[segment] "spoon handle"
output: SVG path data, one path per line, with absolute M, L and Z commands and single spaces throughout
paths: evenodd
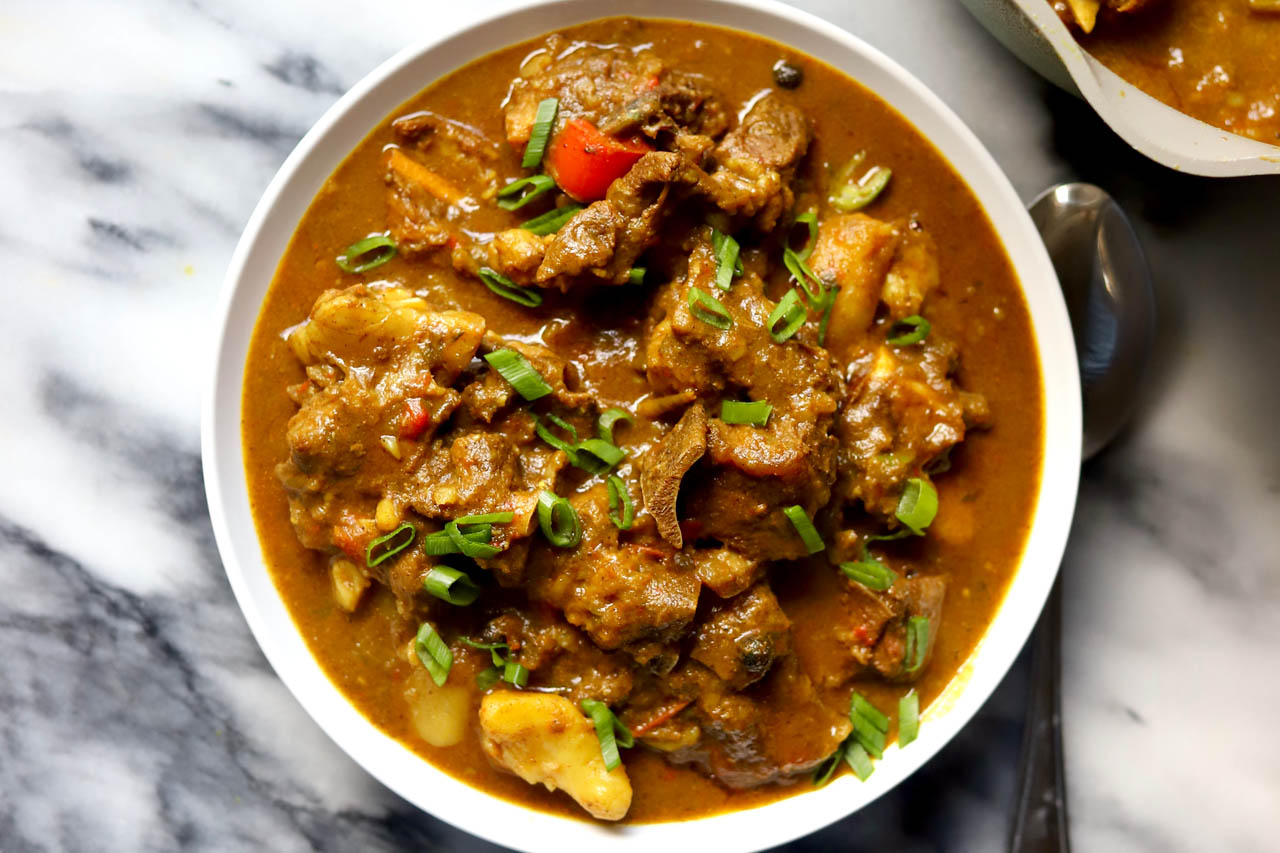
M 1009 843 L 1010 853 L 1068 853 L 1069 847 L 1061 726 L 1061 578 L 1055 584 L 1034 632 L 1029 709 L 1023 739 L 1015 811 Z

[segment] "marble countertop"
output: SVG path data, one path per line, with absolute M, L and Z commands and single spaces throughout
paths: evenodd
M 440 24 L 441 3 L 369 0 L 358 14 L 331 0 L 133 0 L 7 0 L 0 12 L 0 255 L 4 262 L 0 376 L 0 786 L 0 850 L 495 850 L 412 808 L 364 773 L 321 733 L 268 668 L 233 601 L 213 544 L 200 476 L 198 419 L 211 311 L 232 247 L 259 194 L 297 139 L 342 92 L 407 40 Z M 1164 170 L 1130 151 L 1079 102 L 1050 88 L 1011 58 L 951 0 L 804 0 L 799 4 L 870 40 L 921 77 L 974 128 L 1027 200 L 1055 181 L 1084 178 L 1110 189 L 1134 216 L 1154 267 L 1160 314 L 1158 355 L 1135 428 L 1087 468 L 1065 567 L 1065 708 L 1071 828 L 1078 850 L 1273 850 L 1280 825 L 1280 742 L 1273 719 L 1280 702 L 1280 400 L 1272 370 L 1280 363 L 1280 179 L 1203 180 Z M 791 850 L 994 850 L 1005 840 L 1026 691 L 1025 656 L 975 721 L 921 773 L 861 813 L 792 846 Z

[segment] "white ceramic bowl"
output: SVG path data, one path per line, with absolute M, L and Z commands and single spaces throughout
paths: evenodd
M 275 671 L 315 720 L 345 752 L 399 795 L 454 825 L 492 841 L 525 850 L 622 849 L 748 851 L 775 845 L 814 831 L 861 808 L 902 781 L 945 745 L 989 697 L 1023 646 L 1047 596 L 1064 549 L 1076 497 L 1081 439 L 1079 379 L 1067 314 L 1048 256 L 1016 193 L 989 154 L 946 105 L 894 62 L 858 39 L 819 18 L 767 0 L 554 0 L 483 20 L 459 32 L 438 33 L 396 55 L 366 77 L 331 108 L 290 155 L 256 207 L 230 263 L 218 311 L 216 352 L 202 419 L 203 462 L 207 495 L 217 543 L 232 587 L 250 627 Z M 536 812 L 490 796 L 442 773 L 369 723 L 328 680 L 301 638 L 266 570 L 249 507 L 240 432 L 242 382 L 248 345 L 261 300 L 297 223 L 326 178 L 373 126 L 425 85 L 466 62 L 536 34 L 591 19 L 622 14 L 680 18 L 739 28 L 787 43 L 843 70 L 892 104 L 935 144 L 974 190 L 1002 238 L 1025 291 L 1043 364 L 1046 430 L 1042 489 L 1021 567 L 988 633 L 952 687 L 926 713 L 918 741 L 903 751 L 891 748 L 866 784 L 847 774 L 828 786 L 761 807 L 689 822 L 612 827 Z
M 1138 151 L 1167 167 L 1194 174 L 1215 177 L 1280 174 L 1280 147 L 1231 133 L 1177 111 L 1129 84 L 1080 47 L 1046 0 L 960 0 L 976 18 L 1013 53 L 1051 82 L 1085 98 L 1111 128 Z

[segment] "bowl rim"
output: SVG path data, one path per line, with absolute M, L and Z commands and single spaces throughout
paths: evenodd
M 519 850 L 539 850 L 551 845 L 579 849 L 603 843 L 632 850 L 663 844 L 678 849 L 758 850 L 796 839 L 855 812 L 888 791 L 936 754 L 989 698 L 1027 640 L 1054 581 L 1070 527 L 1078 485 L 1081 430 L 1079 375 L 1067 313 L 1048 254 L 1012 185 L 977 138 L 935 94 L 884 54 L 830 22 L 772 0 L 536 0 L 514 9 L 501 9 L 436 33 L 401 50 L 367 75 L 325 112 L 285 160 L 256 205 L 230 261 L 215 313 L 210 369 L 201 417 L 202 458 L 206 493 L 215 539 L 230 585 L 254 637 L 280 679 L 317 724 L 355 762 L 397 794 L 427 812 L 481 838 Z M 249 341 L 263 296 L 294 229 L 322 183 L 371 128 L 425 84 L 473 60 L 535 34 L 613 15 L 691 20 L 758 34 L 811 54 L 856 79 L 909 120 L 965 180 L 996 229 L 1027 301 L 1041 365 L 1044 424 L 1041 486 L 1020 565 L 990 627 L 958 675 L 927 712 L 917 741 L 906 751 L 891 749 L 865 784 L 846 773 L 826 787 L 755 807 L 687 821 L 610 826 L 538 811 L 488 794 L 438 769 L 377 728 L 347 701 L 311 654 L 270 579 L 250 511 L 240 431 L 241 398 Z

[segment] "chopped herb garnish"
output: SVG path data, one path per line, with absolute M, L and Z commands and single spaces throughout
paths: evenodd
M 930 639 L 930 621 L 927 617 L 913 616 L 907 619 L 906 630 L 906 651 L 904 657 L 904 671 L 909 674 L 919 670 L 927 656 Z
M 825 544 L 812 522 L 802 507 L 798 505 L 793 505 L 782 510 L 801 538 L 809 554 L 815 554 L 825 550 Z
M 420 661 L 428 671 L 434 683 L 438 686 L 443 686 L 446 682 L 453 663 L 452 651 L 429 622 L 423 622 L 415 638 L 414 649 Z
M 913 477 L 909 479 L 895 511 L 895 517 L 917 536 L 922 536 L 936 516 L 938 505 L 938 497 L 936 489 L 931 482 L 926 479 Z
M 720 418 L 725 424 L 742 425 L 749 425 L 759 427 L 766 427 L 772 411 L 772 407 L 769 403 L 761 401 L 744 402 L 743 401 L 722 401 Z
M 499 349 L 485 354 L 484 358 L 503 378 L 507 380 L 524 399 L 531 402 L 550 394 L 553 390 L 541 374 L 537 372 L 523 355 L 511 349 Z
M 591 438 L 583 441 L 576 446 L 577 458 L 574 464 L 590 473 L 603 473 L 613 468 L 626 457 L 626 452 L 611 443 L 599 438 Z
M 689 290 L 688 304 L 691 312 L 695 318 L 720 330 L 727 330 L 734 324 L 731 316 L 723 304 L 699 288 L 694 287 Z
M 919 696 L 914 688 L 899 699 L 898 724 L 898 740 L 899 748 L 903 748 L 917 738 L 919 726 Z
M 715 283 L 718 288 L 725 291 L 730 290 L 735 273 L 740 276 L 743 272 L 740 259 L 740 246 L 734 238 L 713 228 L 711 235 L 712 248 L 716 261 L 716 270 Z
M 793 229 L 797 226 L 804 225 L 806 229 L 806 238 L 800 249 L 792 249 L 796 256 L 801 262 L 807 262 L 815 248 L 818 230 L 816 214 L 810 211 L 796 217 L 793 223 Z
M 448 566 L 436 566 L 431 568 L 423 581 L 425 591 L 438 598 L 456 606 L 468 606 L 476 601 L 481 592 L 480 588 L 466 573 Z
M 540 530 L 548 541 L 554 546 L 562 548 L 572 548 L 578 546 L 582 537 L 582 526 L 578 514 L 568 500 L 544 489 L 539 496 L 537 513 Z
M 610 408 L 600 415 L 597 424 L 597 434 L 599 438 L 611 444 L 616 444 L 613 434 L 614 426 L 620 421 L 624 421 L 630 424 L 634 424 L 634 418 L 630 413 L 618 408 Z
M 404 522 L 392 531 L 369 542 L 366 548 L 366 566 L 372 568 L 403 551 L 411 545 L 416 536 L 416 528 L 411 522 Z
M 518 285 L 505 276 L 488 267 L 481 267 L 478 272 L 479 277 L 489 290 L 502 297 L 527 307 L 536 307 L 542 305 L 543 297 L 536 290 Z
M 645 278 L 647 271 L 645 267 L 633 267 L 628 274 L 628 282 L 633 285 L 640 285 L 644 283 Z
M 767 327 L 773 340 L 777 343 L 783 343 L 794 335 L 805 322 L 807 318 L 807 312 L 804 306 L 800 301 L 799 291 L 791 288 L 783 297 L 768 317 Z
M 896 321 L 890 329 L 886 342 L 893 346 L 909 346 L 922 342 L 929 334 L 931 330 L 931 323 L 920 315 L 911 315 Z
M 499 190 L 496 194 L 498 207 L 509 211 L 520 209 L 531 201 L 549 191 L 555 186 L 554 179 L 541 173 L 512 181 Z
M 397 255 L 397 244 L 389 235 L 381 234 L 367 237 L 348 246 L 334 261 L 345 272 L 358 274 L 371 270 L 384 264 Z
M 854 173 L 860 168 L 866 157 L 866 151 L 860 151 L 848 160 L 833 178 L 829 201 L 834 208 L 845 213 L 856 211 L 872 203 L 886 187 L 892 175 L 891 170 L 875 166 L 859 179 L 854 179 Z
M 621 723 L 605 703 L 594 699 L 585 699 L 580 703 L 583 709 L 593 721 L 606 768 L 611 771 L 621 765 L 621 761 L 618 747 L 629 748 L 634 745 L 634 738 L 630 730 Z
M 872 774 L 874 767 L 867 752 L 860 743 L 852 743 L 847 746 L 844 754 L 844 758 L 854 773 L 860 781 L 865 781 Z
M 621 530 L 628 530 L 632 528 L 634 517 L 634 506 L 626 483 L 618 475 L 611 475 L 606 479 L 610 521 Z
M 557 232 L 584 208 L 581 204 L 571 203 L 560 207 L 554 208 L 541 215 L 528 220 L 518 227 L 524 230 L 539 236 L 543 236 Z
M 532 127 L 529 140 L 523 155 L 521 164 L 523 168 L 535 168 L 539 166 L 543 158 L 554 124 L 558 108 L 558 98 L 548 98 L 541 101 L 536 110 L 534 123 Z

